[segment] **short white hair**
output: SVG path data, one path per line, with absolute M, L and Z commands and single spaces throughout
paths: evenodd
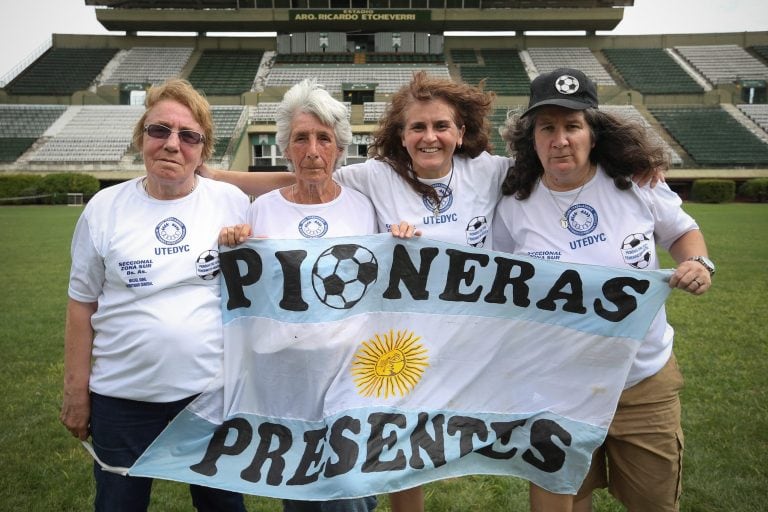
M 308 113 L 314 115 L 325 125 L 333 128 L 337 145 L 340 151 L 335 164 L 335 168 L 339 167 L 346 157 L 348 146 L 352 141 L 352 132 L 349 120 L 347 107 L 341 102 L 332 97 L 315 78 L 306 78 L 289 89 L 285 94 L 276 112 L 276 124 L 277 128 L 276 139 L 280 151 L 284 154 L 290 141 L 292 120 L 298 113 Z M 290 161 L 289 168 L 293 168 Z

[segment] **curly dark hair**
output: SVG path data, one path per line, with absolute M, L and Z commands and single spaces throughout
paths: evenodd
M 430 195 L 437 203 L 439 199 L 433 188 L 418 181 L 412 167 L 412 161 L 406 149 L 402 144 L 402 137 L 405 125 L 405 112 L 412 103 L 440 99 L 453 107 L 455 115 L 454 123 L 459 127 L 465 126 L 462 146 L 455 149 L 454 155 L 465 155 L 473 159 L 485 151 L 491 151 L 489 117 L 495 97 L 494 93 L 484 91 L 482 82 L 476 87 L 428 75 L 424 70 L 415 73 L 410 83 L 402 87 L 394 94 L 386 111 L 373 135 L 373 141 L 368 150 L 369 156 L 385 162 L 413 188 L 417 193 Z
M 631 120 L 594 108 L 583 109 L 585 119 L 589 127 L 594 145 L 589 156 L 591 164 L 599 164 L 613 180 L 616 187 L 622 191 L 631 188 L 633 175 L 646 176 L 655 173 L 657 169 L 668 169 L 668 156 L 660 140 L 651 136 L 650 130 L 638 122 Z M 540 160 L 535 150 L 534 129 L 537 111 L 535 110 L 524 117 L 516 113 L 508 117 L 502 135 L 507 144 L 507 149 L 515 158 L 515 164 L 502 185 L 503 195 L 512 195 L 521 200 L 529 197 L 538 179 L 542 176 L 544 171 Z

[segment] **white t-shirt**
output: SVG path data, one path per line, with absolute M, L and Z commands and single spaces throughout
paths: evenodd
M 420 181 L 435 188 L 441 200 L 436 212 L 432 200 L 414 191 L 408 183 L 393 171 L 389 165 L 379 160 L 370 159 L 363 163 L 344 166 L 335 172 L 334 176 L 337 181 L 361 192 L 371 199 L 376 209 L 379 231 L 388 232 L 392 224 L 406 221 L 420 229 L 423 237 L 458 244 L 493 249 L 490 237 L 495 207 L 501 196 L 501 185 L 513 160 L 484 152 L 475 158 L 453 156 L 453 172 L 440 179 Z
M 342 186 L 338 196 L 328 203 L 316 204 L 296 204 L 285 199 L 277 189 L 257 198 L 248 209 L 247 220 L 252 227 L 253 236 L 260 237 L 293 239 L 302 238 L 322 238 L 372 234 L 377 232 L 375 214 L 370 200 L 359 192 Z
M 91 320 L 95 333 L 92 353 L 93 363 L 89 386 L 92 391 L 106 396 L 152 402 L 174 401 L 200 393 L 221 368 L 223 349 L 220 303 L 218 236 L 221 227 L 244 222 L 249 198 L 234 186 L 198 177 L 198 185 L 192 193 L 180 199 L 164 201 L 153 199 L 144 192 L 139 178 L 100 191 L 88 203 L 78 222 L 73 236 L 69 296 L 80 302 L 98 302 L 98 308 Z
M 659 269 L 659 264 L 655 248 L 657 244 L 667 250 L 681 236 L 691 230 L 698 229 L 698 225 L 681 207 L 681 200 L 665 183 L 659 183 L 653 188 L 634 185 L 627 191 L 619 190 L 603 170 L 599 167 L 596 174 L 582 189 L 565 192 L 551 191 L 538 182 L 528 199 L 521 201 L 506 195 L 499 203 L 494 228 L 494 242 L 496 250 L 525 255 L 542 259 L 639 269 Z M 663 307 L 655 318 L 648 333 L 637 354 L 626 383 L 629 387 L 658 372 L 668 360 L 672 351 L 673 329 L 667 324 L 665 311 Z M 559 222 L 565 210 L 568 227 L 564 229 Z

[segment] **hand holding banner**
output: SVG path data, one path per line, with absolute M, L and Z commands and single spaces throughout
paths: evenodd
M 668 271 L 642 271 L 550 262 L 423 239 L 399 240 L 387 235 L 309 240 L 254 240 L 221 255 L 225 350 L 223 378 L 178 416 L 131 469 L 129 475 L 164 478 L 259 495 L 297 499 L 322 500 L 357 497 L 409 488 L 429 481 L 469 474 L 517 475 L 557 493 L 575 493 L 586 474 L 592 451 L 602 443 L 635 353 L 653 319 L 669 293 Z

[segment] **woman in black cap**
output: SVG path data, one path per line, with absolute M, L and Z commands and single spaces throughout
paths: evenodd
M 579 70 L 561 68 L 533 80 L 529 106 L 521 115 L 508 119 L 504 137 L 516 162 L 503 187 L 504 197 L 499 204 L 493 230 L 494 249 L 533 256 L 543 254 L 562 261 L 639 269 L 658 269 L 657 244 L 667 250 L 678 264 L 668 284 L 699 296 L 710 288 L 715 267 L 707 257 L 706 243 L 694 219 L 682 211 L 680 198 L 664 183 L 652 188 L 633 183 L 631 175 L 666 167 L 666 154 L 644 127 L 599 110 L 596 86 Z M 591 511 L 591 494 L 594 488 L 605 487 L 631 511 L 678 511 L 683 444 L 679 395 L 683 381 L 672 350 L 673 333 L 662 308 L 655 318 L 634 359 L 604 444 L 593 454 L 592 465 L 574 501 L 573 511 Z M 531 491 L 531 510 L 547 510 L 547 502 L 558 497 L 532 484 Z

